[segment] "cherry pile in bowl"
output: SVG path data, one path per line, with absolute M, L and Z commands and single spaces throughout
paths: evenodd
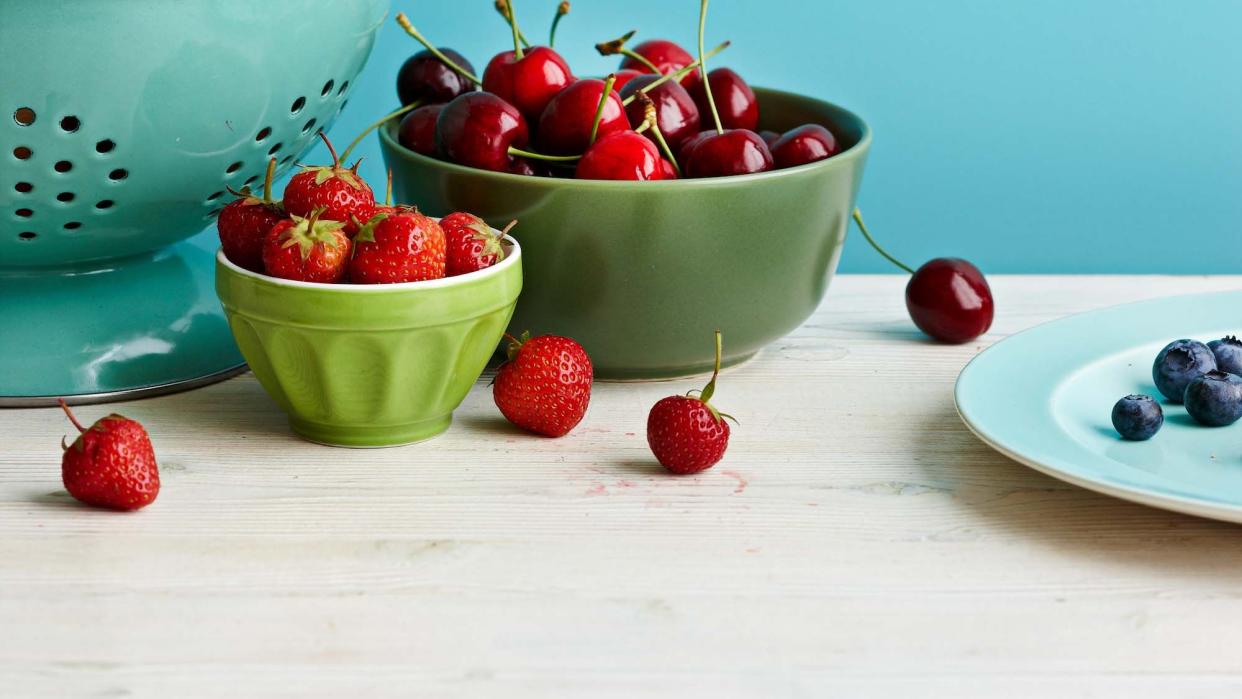
M 377 203 L 372 188 L 357 174 L 357 165 L 344 167 L 328 139 L 320 132 L 333 158 L 333 165 L 305 167 L 288 182 L 281 201 L 271 197 L 275 158 L 269 164 L 262 197 L 255 196 L 245 189 L 218 214 L 217 227 L 223 252 L 230 261 L 244 269 L 284 279 L 323 283 L 385 284 L 421 281 L 465 274 L 490 267 L 504 258 L 501 240 L 516 222 L 497 232 L 471 213 L 455 212 L 437 220 L 419 212 L 416 207 Z
M 494 55 L 479 78 L 470 62 L 453 49 L 435 47 L 417 30 L 406 15 L 398 13 L 397 22 L 425 47 L 400 66 L 396 87 L 403 106 L 417 107 L 404 116 L 398 130 L 398 142 L 416 153 L 475 168 L 525 175 L 604 180 L 658 180 L 742 175 L 798 166 L 831 157 L 842 150 L 835 135 L 822 124 L 805 124 L 782 134 L 758 131 L 759 107 L 754 91 L 736 71 L 723 67 L 707 70 L 706 60 L 728 47 L 728 41 L 707 52 L 702 49 L 708 0 L 701 0 L 697 58 L 675 42 L 653 39 L 628 48 L 633 33 L 595 45 L 600 54 L 622 56 L 618 70 L 605 79 L 576 77 L 565 59 L 553 49 L 557 25 L 569 10 L 567 1 L 558 6 L 547 46 L 531 45 L 519 27 L 510 0 L 496 0 L 497 9 L 509 24 L 514 47 Z

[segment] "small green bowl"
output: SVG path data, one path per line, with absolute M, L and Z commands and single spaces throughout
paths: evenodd
M 514 240 L 505 238 L 506 259 L 488 269 L 465 275 L 430 281 L 385 285 L 316 284 L 278 279 L 244 270 L 217 253 L 216 289 L 239 349 L 262 386 L 287 414 L 293 431 L 310 441 L 335 446 L 362 447 L 396 446 L 431 438 L 446 430 L 456 409 L 480 375 L 495 350 L 512 315 L 523 284 L 521 250 Z
M 736 364 L 801 325 L 819 305 L 837 265 L 871 141 L 870 130 L 860 117 L 825 101 L 778 91 L 757 89 L 763 128 L 783 131 L 805 123 L 828 125 L 846 149 L 830 159 L 794 168 L 738 177 L 650 182 L 591 181 L 529 177 L 473 169 L 419 155 L 397 144 L 394 124 L 379 134 L 398 200 L 413 202 L 435 216 L 463 209 L 481 216 L 495 226 L 518 219 L 514 233 L 525 247 L 526 286 L 512 322 L 513 330 L 566 335 L 577 339 L 590 354 L 598 379 L 667 378 L 711 370 L 714 357 L 713 330 L 723 331 L 726 364 Z

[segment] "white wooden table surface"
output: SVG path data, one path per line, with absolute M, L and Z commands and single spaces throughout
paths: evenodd
M 961 367 L 983 347 L 1010 333 L 1068 313 L 1146 297 L 1238 287 L 1242 278 L 1100 277 L 994 277 L 999 311 L 992 333 L 965 347 L 940 346 L 920 340 L 905 317 L 900 276 L 840 277 L 814 319 L 752 362 L 722 376 L 716 403 L 741 419 L 723 463 L 698 477 L 668 477 L 654 463 L 643 438 L 646 412 L 656 399 L 703 383 L 598 384 L 585 423 L 560 441 L 528 436 L 506 426 L 482 382 L 471 392 L 448 435 L 423 445 L 387 450 L 337 450 L 300 442 L 249 375 L 190 393 L 116 406 L 146 424 L 155 441 L 163 485 L 158 501 L 142 513 L 120 515 L 79 507 L 60 487 L 58 443 L 70 428 L 58 410 L 0 411 L 0 697 L 283 697 L 713 697 L 1237 697 L 1242 690 L 1242 529 L 1105 498 L 1050 479 L 999 456 L 970 435 L 954 413 L 951 389 Z M 92 420 L 113 406 L 80 408 Z

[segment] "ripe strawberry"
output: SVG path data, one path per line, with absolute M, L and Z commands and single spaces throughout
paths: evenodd
M 357 175 L 358 162 L 351 168 L 342 167 L 335 150 L 324 134 L 319 133 L 328 147 L 333 159 L 332 167 L 304 167 L 302 171 L 292 177 L 284 191 L 283 201 L 285 209 L 291 215 L 309 218 L 315 209 L 323 209 L 322 219 L 343 222 L 345 234 L 352 238 L 357 232 L 357 221 L 368 221 L 375 207 L 374 191 Z
M 593 370 L 589 357 L 580 345 L 571 339 L 557 336 L 531 337 L 525 332 L 520 340 L 508 335 L 504 336 L 511 342 L 507 350 L 509 360 L 501 366 L 494 382 L 494 400 L 504 416 L 511 422 L 525 430 L 552 437 L 560 437 L 571 431 L 582 419 L 589 404 Z
M 270 276 L 293 280 L 326 283 L 334 283 L 342 279 L 348 267 L 352 243 L 343 231 L 343 224 L 336 221 L 320 220 L 323 210 L 315 210 L 309 219 L 296 216 L 282 221 L 272 228 L 264 244 L 263 257 L 265 272 Z
M 65 487 L 74 498 L 88 505 L 119 510 L 137 510 L 153 502 L 158 495 L 160 483 L 156 459 L 148 434 L 140 423 L 113 413 L 97 421 L 89 428 L 83 428 L 62 398 L 59 403 L 80 434 L 71 446 L 66 447 L 62 439 L 62 479 Z
M 504 258 L 500 241 L 517 222 L 511 222 L 498 236 L 488 225 L 475 215 L 457 211 L 442 218 L 439 223 L 445 233 L 447 245 L 446 276 L 455 276 L 487 268 Z
M 221 209 L 217 219 L 217 228 L 225 256 L 240 267 L 257 272 L 263 272 L 262 253 L 263 245 L 269 231 L 285 217 L 281 203 L 271 199 L 272 183 L 276 162 L 274 157 L 269 163 L 262 198 L 253 197 L 248 188 L 243 188 L 236 199 Z
M 395 207 L 376 214 L 362 226 L 354 240 L 355 252 L 349 267 L 351 281 L 360 284 L 379 284 L 409 282 L 443 278 L 446 270 L 446 245 L 444 231 L 435 220 L 407 207 Z
M 649 412 L 647 431 L 648 444 L 659 462 L 669 471 L 676 474 L 692 474 L 708 469 L 720 461 L 726 450 L 730 433 L 729 425 L 724 418 L 731 417 L 717 411 L 709 402 L 714 392 L 721 361 L 721 335 L 717 330 L 715 370 L 709 383 L 698 395 L 671 396 L 658 401 Z

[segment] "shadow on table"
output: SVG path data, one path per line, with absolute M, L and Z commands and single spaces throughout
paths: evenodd
M 915 457 L 928 482 L 949 491 L 962 510 L 994 532 L 975 532 L 970 524 L 937 535 L 950 538 L 1012 534 L 1040 542 L 1063 553 L 1095 559 L 1105 558 L 1135 568 L 1173 568 L 1190 573 L 1236 580 L 1242 577 L 1242 553 L 1236 545 L 1242 530 L 1238 525 L 1162 510 L 1105 496 L 1052 478 L 999 454 L 974 436 L 959 419 L 948 396 L 942 406 L 919 426 Z

